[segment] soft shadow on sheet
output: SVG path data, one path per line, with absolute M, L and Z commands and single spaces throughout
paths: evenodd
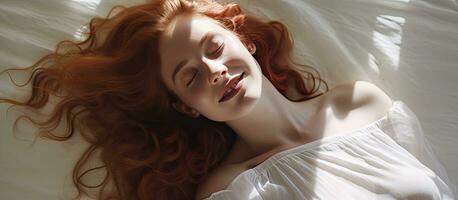
M 320 71 L 322 76 L 332 87 L 339 83 L 351 80 L 366 80 L 374 83 L 386 91 L 393 99 L 402 100 L 417 114 L 426 136 L 453 183 L 458 185 L 458 132 L 458 91 L 452 88 L 458 84 L 458 6 L 456 1 L 448 0 L 397 0 L 375 1 L 347 0 L 299 0 L 295 1 L 283 0 L 254 1 L 246 0 L 228 1 L 224 2 L 237 2 L 249 12 L 259 16 L 282 21 L 289 27 L 295 40 L 295 58 L 302 63 L 311 65 Z M 71 179 L 72 168 L 86 145 L 78 136 L 67 142 L 56 142 L 38 139 L 32 144 L 37 129 L 23 122 L 15 136 L 12 131 L 12 123 L 19 110 L 11 110 L 6 117 L 7 105 L 0 105 L 0 199 L 31 199 L 38 200 L 65 199 L 74 192 Z M 23 67 L 31 65 L 44 55 L 53 50 L 57 42 L 66 39 L 76 39 L 81 38 L 82 25 L 95 15 L 105 16 L 111 7 L 118 4 L 127 5 L 143 2 L 142 0 L 129 1 L 113 0 L 53 0 L 29 1 L 1 0 L 0 5 L 0 70 L 10 67 Z M 27 88 L 17 89 L 4 74 L 0 78 L 0 96 L 7 96 L 20 99 L 26 97 Z M 16 73 L 18 83 L 23 83 L 26 79 Z

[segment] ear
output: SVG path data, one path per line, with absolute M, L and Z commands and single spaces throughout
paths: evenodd
M 253 42 L 249 42 L 247 46 L 247 48 L 250 53 L 250 54 L 254 54 L 256 51 L 256 46 Z
M 193 118 L 195 118 L 199 117 L 200 113 L 196 110 L 192 108 L 188 107 L 188 106 L 181 102 L 176 103 L 175 101 L 174 103 L 172 103 L 173 108 L 179 112 L 180 112 L 189 116 Z

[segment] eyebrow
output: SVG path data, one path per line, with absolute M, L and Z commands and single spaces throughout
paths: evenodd
M 180 70 L 189 60 L 185 59 L 186 60 L 183 60 L 177 64 L 177 65 L 174 70 L 172 76 L 173 82 L 175 85 L 175 79 L 176 75 Z M 209 37 L 210 33 L 210 31 L 209 31 L 207 32 L 206 32 L 199 42 L 199 48 L 201 48 L 205 40 Z

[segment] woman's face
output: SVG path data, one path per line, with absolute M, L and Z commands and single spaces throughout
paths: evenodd
M 236 35 L 222 27 L 213 19 L 200 15 L 179 15 L 170 24 L 160 40 L 161 75 L 167 87 L 176 94 L 185 105 L 196 110 L 201 114 L 214 121 L 229 121 L 242 116 L 247 113 L 253 108 L 261 94 L 262 73 L 258 63 Z M 226 96 L 228 88 L 238 81 L 237 87 Z M 228 101 L 227 96 L 232 96 Z

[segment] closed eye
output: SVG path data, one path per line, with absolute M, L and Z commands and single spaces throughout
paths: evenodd
M 222 43 L 215 51 L 210 54 L 214 56 L 215 56 L 219 53 L 221 52 L 224 47 L 224 43 Z M 186 85 L 188 87 L 191 85 L 198 72 L 194 73 L 194 74 L 192 78 Z
M 197 74 L 197 72 L 195 73 L 194 74 L 192 78 L 186 85 L 188 87 L 193 81 Z
M 223 43 L 212 53 L 210 54 L 214 55 L 214 56 L 222 50 L 224 46 L 224 43 Z

